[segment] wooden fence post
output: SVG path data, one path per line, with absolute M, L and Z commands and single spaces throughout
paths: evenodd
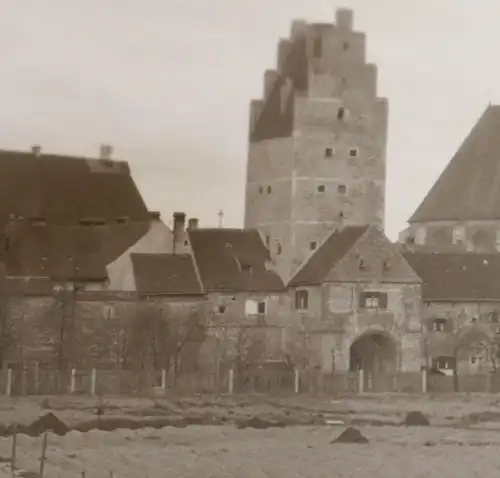
M 70 388 L 70 392 L 71 394 L 75 393 L 76 387 L 76 369 L 73 368 L 71 371 Z
M 299 371 L 298 369 L 294 369 L 294 393 L 297 394 L 299 393 L 300 378 Z
M 39 363 L 37 360 L 34 365 L 34 390 L 36 395 L 40 394 L 39 393 Z
M 7 377 L 6 390 L 6 394 L 9 398 L 11 396 L 12 392 L 12 372 L 13 374 L 12 368 L 9 367 L 7 370 Z
M 96 395 L 96 370 L 94 367 L 91 372 L 91 395 Z
M 229 371 L 229 384 L 228 388 L 229 394 L 232 394 L 234 390 L 234 372 L 233 368 L 230 368 Z
M 167 373 L 166 369 L 162 369 L 161 372 L 161 388 L 165 391 L 166 391 L 167 385 Z
M 426 394 L 428 390 L 428 383 L 427 378 L 428 380 L 428 372 L 426 368 L 422 368 L 422 372 L 421 370 L 422 376 L 422 394 Z
M 364 392 L 364 384 L 365 386 L 364 377 L 364 370 L 362 369 L 360 369 L 358 374 L 358 378 L 359 382 L 358 385 L 358 390 L 359 394 L 365 393 Z
M 17 425 L 14 425 L 14 429 L 12 445 L 11 464 L 11 473 L 13 477 L 14 475 L 14 471 L 16 468 L 16 458 L 17 438 Z
M 44 468 L 46 456 L 47 442 L 48 431 L 45 431 L 43 436 L 42 443 L 42 449 L 40 461 L 40 470 L 39 474 L 40 478 L 43 478 L 44 472 Z

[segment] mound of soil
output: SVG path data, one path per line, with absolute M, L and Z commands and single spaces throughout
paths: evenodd
M 402 423 L 406 426 L 429 426 L 430 424 L 429 420 L 428 419 L 422 412 L 418 411 L 412 411 L 407 414 L 407 415 L 404 422 Z
M 71 429 L 62 421 L 52 413 L 48 413 L 40 417 L 33 422 L 22 430 L 19 430 L 19 432 L 34 437 L 40 436 L 42 434 L 47 431 L 50 431 L 57 435 L 62 436 L 66 435 Z
M 252 417 L 252 418 L 238 422 L 237 424 L 237 428 L 242 429 L 247 428 L 262 429 L 266 429 L 272 427 L 278 427 L 282 428 L 286 426 L 285 422 L 279 421 L 275 421 L 265 420 L 258 417 Z
M 362 435 L 358 429 L 351 427 L 347 427 L 334 441 L 333 439 L 332 443 L 346 443 L 361 444 L 365 444 L 369 442 L 367 438 Z

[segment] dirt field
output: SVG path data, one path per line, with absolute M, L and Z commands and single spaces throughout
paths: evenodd
M 104 417 L 133 417 L 138 420 L 144 417 L 179 416 L 202 417 L 222 424 L 218 425 L 194 425 L 183 428 L 174 428 L 104 431 L 94 430 L 84 433 L 73 431 L 64 436 L 49 435 L 45 477 L 81 477 L 84 470 L 86 478 L 109 478 L 111 470 L 116 478 L 219 477 L 257 478 L 264 477 L 379 477 L 390 478 L 443 477 L 498 477 L 500 470 L 500 396 L 464 396 L 433 397 L 377 396 L 340 400 L 299 396 L 287 399 L 269 399 L 264 397 L 198 398 L 161 400 L 104 400 L 105 412 Z M 0 422 L 29 422 L 50 410 L 69 425 L 95 417 L 96 400 L 65 398 L 42 400 L 0 401 Z M 17 466 L 35 472 L 39 467 L 41 439 L 18 435 Z M 335 444 L 331 443 L 348 425 L 355 426 L 369 440 L 368 444 Z M 281 421 L 281 427 L 261 430 L 249 428 L 241 429 L 235 425 L 248 417 L 257 417 Z M 400 424 L 409 410 L 421 410 L 431 421 L 430 427 L 405 427 Z M 11 454 L 12 438 L 0 438 L 0 458 L 5 461 Z M 343 424 L 328 425 L 328 420 Z

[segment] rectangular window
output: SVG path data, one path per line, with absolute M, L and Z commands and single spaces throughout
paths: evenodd
M 250 300 L 246 300 L 245 305 L 245 314 L 248 315 L 256 315 L 258 312 L 258 305 L 256 301 L 252 300 L 248 299 Z
M 315 250 L 317 247 L 317 243 L 316 241 L 312 241 L 309 243 L 309 247 L 311 251 Z
M 264 314 L 266 314 L 267 310 L 267 305 L 265 301 L 259 301 L 257 305 L 257 313 L 261 315 Z
M 325 152 L 324 156 L 327 158 L 329 158 L 333 157 L 334 151 L 333 153 L 333 148 L 329 147 L 327 148 L 325 148 Z
M 308 309 L 308 291 L 306 290 L 297 290 L 295 294 L 295 308 L 298 310 L 304 310 Z
M 350 148 L 349 151 L 349 156 L 352 157 L 357 157 L 359 152 L 360 151 L 356 148 Z
M 267 235 L 265 237 L 265 244 L 267 248 L 269 248 L 270 242 L 270 237 L 271 236 Z
M 383 292 L 369 291 L 364 292 L 360 293 L 359 300 L 359 304 L 361 308 L 368 309 L 387 309 L 388 301 L 387 293 Z
M 456 358 L 451 356 L 440 356 L 432 360 L 433 368 L 440 370 L 452 370 L 456 369 Z
M 338 193 L 341 194 L 346 194 L 347 189 L 345 185 L 339 185 L 337 189 L 338 189 Z
M 456 244 L 460 244 L 465 238 L 465 230 L 462 226 L 458 226 L 453 229 L 453 243 Z
M 317 192 L 320 193 L 324 193 L 326 189 L 326 186 L 322 184 L 317 186 Z
M 436 332 L 442 332 L 446 331 L 447 320 L 443 318 L 437 318 L 432 321 L 432 330 Z

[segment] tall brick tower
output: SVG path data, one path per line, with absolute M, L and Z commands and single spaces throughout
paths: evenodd
M 246 191 L 245 226 L 258 228 L 264 236 L 280 274 L 286 280 L 332 230 L 348 225 L 373 224 L 384 225 L 387 129 L 388 121 L 388 100 L 377 96 L 377 66 L 366 63 L 366 34 L 353 31 L 353 11 L 346 9 L 337 9 L 335 24 L 308 24 L 302 20 L 292 22 L 290 38 L 279 40 L 276 70 L 266 70 L 264 77 L 264 98 L 251 101 Z

